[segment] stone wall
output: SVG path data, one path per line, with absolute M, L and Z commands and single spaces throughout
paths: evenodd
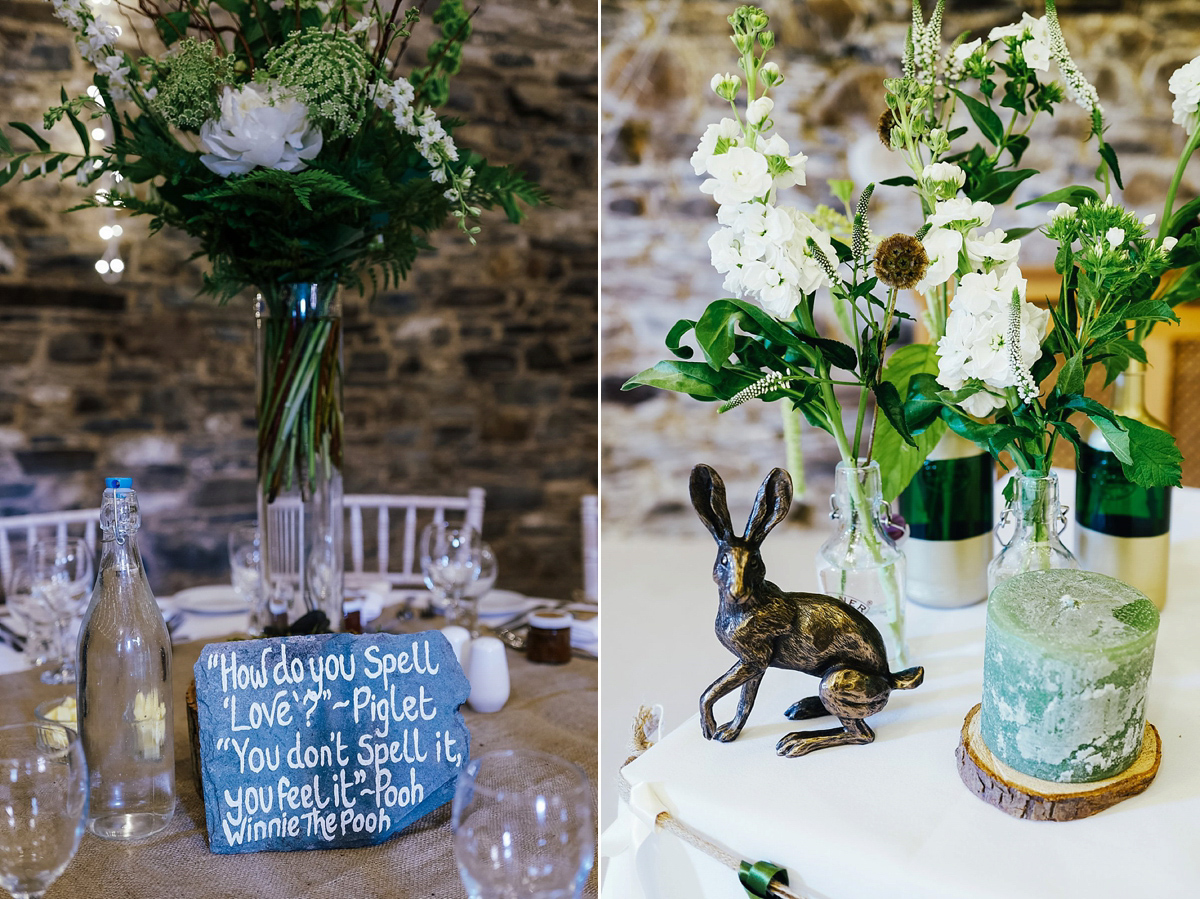
M 367 300 L 345 297 L 346 492 L 462 493 L 473 484 L 488 489 L 485 536 L 499 551 L 501 586 L 541 595 L 566 596 L 582 584 L 579 496 L 596 491 L 597 402 L 596 397 L 596 10 L 590 0 L 492 0 L 481 8 L 447 111 L 470 121 L 457 138 L 495 162 L 518 165 L 550 191 L 554 205 L 535 210 L 519 228 L 489 213 L 475 249 L 447 227 L 400 288 Z M 222 308 L 196 296 L 201 269 L 185 236 L 167 233 L 147 239 L 144 221 L 122 219 L 121 253 L 128 266 L 118 282 L 106 285 L 93 267 L 105 247 L 97 234 L 106 212 L 62 213 L 82 197 L 75 187 L 39 180 L 0 188 L 0 515 L 97 505 L 104 474 L 130 473 L 142 499 L 144 543 L 155 589 L 161 592 L 227 577 L 225 541 L 230 522 L 254 517 L 253 316 L 248 296 Z M 78 94 L 89 78 L 46 0 L 2 0 L 0 15 L 0 118 L 34 123 L 57 98 L 60 82 Z
M 710 266 L 706 240 L 716 229 L 714 204 L 701 193 L 688 159 L 706 125 L 722 116 L 721 103 L 707 87 L 713 73 L 737 70 L 726 18 L 736 4 L 709 0 L 612 0 L 602 5 L 602 208 L 604 223 L 602 279 L 602 459 L 605 527 L 617 530 L 695 530 L 686 492 L 687 472 L 695 461 L 709 461 L 727 475 L 731 495 L 748 501 L 768 468 L 784 463 L 778 406 L 752 403 L 719 417 L 712 406 L 649 388 L 620 394 L 624 379 L 667 355 L 662 340 L 674 320 L 697 317 L 709 301 L 721 296 L 721 277 Z M 793 148 L 808 154 L 808 186 L 791 192 L 799 208 L 834 203 L 825 185 L 828 178 L 853 178 L 858 186 L 908 172 L 878 141 L 874 126 L 883 107 L 882 78 L 900 74 L 899 58 L 912 6 L 903 0 L 766 0 L 778 41 L 771 55 L 788 79 L 775 93 L 775 120 Z M 1158 212 L 1186 135 L 1172 123 L 1167 78 L 1200 48 L 1200 7 L 1188 0 L 1062 0 L 1057 6 L 1074 59 L 1098 87 L 1125 179 L 1124 201 L 1143 213 Z M 1097 162 L 1082 112 L 1070 105 L 1036 123 L 1025 163 L 1043 172 L 1020 188 L 1016 203 L 1070 183 L 1089 183 Z M 948 0 L 944 34 L 978 36 L 1019 19 L 1023 10 L 1041 16 L 1042 4 L 1009 0 Z M 824 510 L 837 450 L 823 432 L 805 429 L 810 510 Z M 875 233 L 912 232 L 920 220 L 905 191 L 894 190 L 873 200 L 872 223 Z M 1052 265 L 1052 247 L 1033 235 L 1023 244 L 1022 265 L 1027 269 Z M 1008 210 L 996 213 L 997 226 L 1040 225 L 1045 209 Z M 1194 162 L 1180 194 L 1193 197 L 1200 182 L 1200 167 Z

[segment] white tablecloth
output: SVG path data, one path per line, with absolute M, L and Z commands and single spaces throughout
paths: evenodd
M 909 605 L 908 630 L 912 660 L 926 667 L 925 683 L 915 691 L 894 693 L 885 711 L 869 720 L 879 736 L 872 745 L 829 749 L 795 760 L 775 756 L 775 741 L 798 726 L 782 717 L 788 704 L 815 691 L 816 679 L 793 672 L 768 671 L 746 729 L 735 743 L 704 741 L 695 712 L 701 691 L 734 661 L 711 633 L 718 597 L 709 576 L 716 546 L 709 538 L 644 541 L 605 541 L 603 553 L 606 659 L 603 675 L 603 743 L 601 763 L 606 798 L 617 794 L 615 771 L 624 759 L 629 720 L 640 702 L 663 701 L 671 734 L 623 771 L 632 784 L 649 784 L 671 814 L 749 862 L 764 859 L 787 867 L 793 888 L 810 899 L 1077 899 L 1200 896 L 1200 606 L 1200 489 L 1177 492 L 1173 510 L 1170 596 L 1161 623 L 1147 710 L 1163 739 L 1162 767 L 1150 790 L 1092 818 L 1064 823 L 1013 820 L 970 794 L 959 780 L 954 753 L 964 715 L 981 697 L 985 605 L 943 612 Z M 661 830 L 640 846 L 609 859 L 601 894 L 608 899 L 745 899 L 735 873 Z M 825 532 L 781 529 L 764 546 L 769 577 L 786 589 L 814 589 L 813 558 Z M 717 719 L 731 718 L 737 694 L 719 703 Z M 750 497 L 733 497 L 735 521 L 748 507 Z M 1063 500 L 1073 503 L 1073 479 L 1064 474 Z

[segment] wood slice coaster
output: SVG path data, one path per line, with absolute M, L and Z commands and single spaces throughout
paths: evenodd
M 976 704 L 965 717 L 956 754 L 960 776 L 967 788 L 982 800 L 1014 817 L 1032 820 L 1068 821 L 1090 816 L 1145 790 L 1156 776 L 1161 758 L 1161 740 L 1155 727 L 1146 722 L 1141 753 L 1129 768 L 1114 777 L 1087 783 L 1059 783 L 1037 779 L 1021 773 L 994 756 L 985 744 L 980 733 L 980 704 Z

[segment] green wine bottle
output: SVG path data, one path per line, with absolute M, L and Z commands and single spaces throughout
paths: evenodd
M 1076 498 L 1076 555 L 1083 568 L 1112 576 L 1139 589 L 1161 610 L 1166 601 L 1169 552 L 1171 488 L 1144 488 L 1130 482 L 1099 430 L 1093 428 L 1079 454 L 1077 465 Z M 1149 413 L 1144 404 L 1144 364 L 1131 359 L 1128 369 L 1116 381 L 1113 409 L 1119 414 L 1163 430 L 1165 426 Z

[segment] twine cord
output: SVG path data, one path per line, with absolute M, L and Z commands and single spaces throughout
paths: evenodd
M 752 863 L 745 861 L 664 810 L 656 816 L 655 825 L 739 874 L 739 880 L 746 889 L 748 896 L 759 896 L 763 899 L 809 899 L 803 895 L 795 892 L 786 884 L 786 871 L 763 861 Z M 652 745 L 647 734 L 658 726 L 658 716 L 644 705 L 634 718 L 633 729 L 632 753 L 626 761 L 626 765 L 642 755 Z M 618 792 L 622 801 L 630 802 L 632 786 L 621 769 L 617 775 Z M 756 891 L 752 893 L 747 878 L 755 885 Z M 752 875 L 748 878 L 746 872 L 755 872 L 756 876 Z M 765 872 L 771 872 L 773 876 L 763 876 Z M 756 888 L 762 888 L 765 892 L 758 893 Z

